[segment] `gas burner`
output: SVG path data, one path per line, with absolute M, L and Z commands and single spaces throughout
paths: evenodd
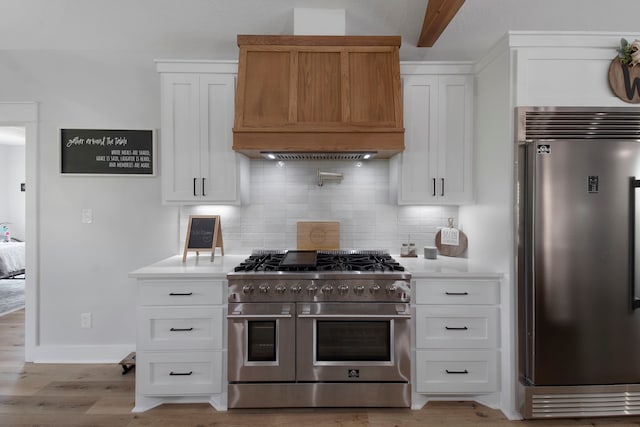
M 358 254 L 342 255 L 320 254 L 317 264 L 317 271 L 404 271 L 404 268 L 388 254 L 380 255 Z
M 404 268 L 387 253 L 377 250 L 373 251 L 317 251 L 317 260 L 312 264 L 297 265 L 293 264 L 282 264 L 288 252 L 295 253 L 295 251 L 267 251 L 255 252 L 248 258 L 234 269 L 235 272 L 275 272 L 279 271 L 290 272 L 321 271 L 338 271 L 342 272 L 357 271 L 373 272 L 378 271 L 383 272 L 404 271 Z

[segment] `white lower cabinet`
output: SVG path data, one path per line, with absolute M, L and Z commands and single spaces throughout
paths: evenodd
M 415 319 L 413 380 L 412 407 L 417 410 L 430 400 L 468 399 L 490 404 L 493 395 L 499 391 L 500 318 L 499 279 L 414 279 L 413 288 L 413 302 Z
M 137 358 L 137 378 L 140 382 L 141 393 L 146 396 L 206 395 L 211 395 L 223 392 L 222 387 L 221 368 L 223 360 L 221 352 L 189 351 L 191 352 L 142 352 Z
M 136 366 L 136 400 L 134 412 L 141 412 L 164 403 L 186 403 L 207 402 L 219 410 L 226 410 L 226 357 L 225 302 L 226 280 L 204 279 L 138 279 Z
M 498 384 L 497 361 L 497 352 L 493 350 L 468 350 L 442 351 L 416 350 L 416 369 L 420 373 L 417 378 L 416 389 L 417 393 L 480 393 L 497 391 Z

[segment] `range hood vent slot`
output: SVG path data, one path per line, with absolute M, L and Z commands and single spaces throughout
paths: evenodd
M 640 109 L 628 107 L 610 107 L 581 109 L 566 107 L 537 107 L 533 111 L 526 107 L 520 107 L 519 112 L 522 131 L 518 137 L 520 141 L 570 139 L 574 140 L 603 139 L 640 140 Z
M 400 36 L 278 36 L 238 35 L 239 58 L 233 141 L 233 149 L 252 158 L 262 158 L 264 152 L 290 154 L 293 159 L 337 159 L 336 155 L 344 153 L 347 159 L 354 159 L 354 153 L 376 152 L 376 158 L 387 158 L 404 150 L 404 133 L 399 55 L 401 40 Z M 326 157 L 317 154 L 326 152 Z
M 262 153 L 263 157 L 272 160 L 347 160 L 355 160 L 355 161 L 372 159 L 375 155 L 375 153 L 335 153 L 337 152 L 329 153 L 320 152 L 298 153 L 292 153 L 282 152 L 278 153 L 267 152 Z

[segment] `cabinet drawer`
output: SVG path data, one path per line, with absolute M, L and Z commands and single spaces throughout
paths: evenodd
M 416 391 L 432 393 L 464 393 L 493 392 L 498 390 L 497 351 L 459 351 L 416 351 Z
M 415 304 L 459 304 L 472 305 L 477 304 L 488 305 L 499 304 L 500 295 L 499 282 L 492 280 L 474 280 L 470 279 L 466 280 L 462 279 L 450 280 L 430 280 L 423 279 L 415 281 L 414 285 L 415 289 Z
M 223 293 L 226 283 L 224 280 L 209 280 L 205 281 L 187 280 L 177 280 L 173 281 L 142 281 L 139 285 L 139 305 L 213 305 L 225 303 Z
M 416 348 L 496 348 L 499 342 L 498 333 L 498 307 L 455 307 L 417 306 L 416 311 Z
M 136 359 L 136 386 L 143 395 L 178 395 L 201 394 L 213 394 L 222 392 L 223 352 L 144 352 L 137 352 Z
M 223 319 L 224 315 L 222 307 L 182 308 L 170 308 L 140 307 L 138 311 L 138 320 L 137 343 L 138 347 L 143 350 L 155 349 L 159 350 L 180 349 L 222 349 L 223 343 Z

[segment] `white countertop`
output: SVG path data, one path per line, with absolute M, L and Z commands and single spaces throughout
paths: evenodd
M 193 253 L 189 253 L 186 261 L 182 263 L 182 255 L 176 255 L 136 270 L 129 273 L 129 277 L 140 279 L 175 278 L 186 277 L 197 278 L 216 277 L 223 278 L 239 264 L 246 259 L 248 255 L 216 255 L 212 263 L 209 253 L 205 253 L 199 256 Z M 500 278 L 502 273 L 489 270 L 466 259 L 438 255 L 438 259 L 432 260 L 421 257 L 413 258 L 391 254 L 414 278 L 431 278 L 464 277 L 489 278 Z
M 129 277 L 140 279 L 163 278 L 170 278 L 191 277 L 193 278 L 220 277 L 224 278 L 226 274 L 231 271 L 240 263 L 247 258 L 247 255 L 216 255 L 212 261 L 209 253 L 205 253 L 199 256 L 193 253 L 189 253 L 185 262 L 182 261 L 182 255 L 176 255 L 136 270 L 129 273 Z
M 503 276 L 502 272 L 493 271 L 481 265 L 472 262 L 465 258 L 450 257 L 438 255 L 436 259 L 426 259 L 423 257 L 407 257 L 393 256 L 406 270 L 412 274 L 412 278 L 443 278 L 464 277 L 487 278 L 499 278 Z

